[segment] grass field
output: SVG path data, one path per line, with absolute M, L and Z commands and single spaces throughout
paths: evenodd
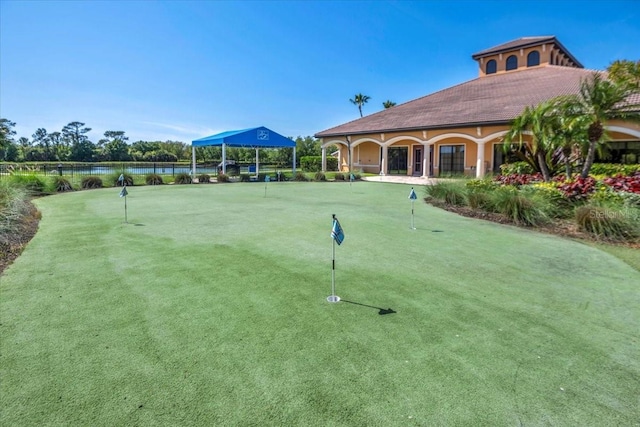
M 43 215 L 38 233 L 17 261 L 0 277 L 0 426 L 240 425 L 245 426 L 450 426 L 633 426 L 640 421 L 640 272 L 608 252 L 570 240 L 457 216 L 419 202 L 414 205 L 416 230 L 412 231 L 408 185 L 359 182 L 349 183 L 270 183 L 265 196 L 264 184 L 246 184 L 132 187 L 127 198 L 128 224 L 124 224 L 124 201 L 113 188 L 43 197 L 36 202 Z M 337 214 L 347 238 L 336 250 L 336 288 L 343 301 L 334 305 L 325 301 L 331 290 L 331 216 Z M 380 308 L 396 311 L 380 316 Z

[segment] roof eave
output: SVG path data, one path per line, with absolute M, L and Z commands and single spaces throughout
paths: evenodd
M 446 124 L 415 127 L 398 128 L 378 129 L 362 131 L 348 132 L 335 132 L 327 133 L 321 132 L 314 135 L 315 138 L 340 137 L 355 135 L 362 135 L 378 133 L 404 132 L 438 130 L 442 129 L 466 127 L 488 126 L 503 125 L 511 124 L 512 119 L 507 120 L 488 121 L 480 122 L 467 122 Z

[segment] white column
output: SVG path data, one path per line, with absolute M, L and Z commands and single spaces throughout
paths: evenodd
M 476 178 L 480 178 L 484 177 L 485 173 L 485 142 L 483 141 L 481 142 L 477 142 L 477 157 L 476 174 Z
M 322 172 L 326 172 L 327 167 L 326 164 L 326 159 L 327 161 L 326 154 L 326 147 L 322 147 L 321 152 L 322 158 L 322 162 L 321 169 L 322 167 Z
M 387 162 L 388 152 L 388 148 L 385 144 L 383 147 L 382 145 L 382 153 L 381 166 L 380 175 L 386 175 L 387 170 L 388 167 Z
M 431 144 L 425 144 L 423 149 L 422 176 L 424 178 L 428 178 L 429 174 L 430 164 L 430 158 L 429 154 L 430 152 Z

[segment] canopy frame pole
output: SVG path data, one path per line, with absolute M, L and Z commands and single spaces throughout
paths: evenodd
M 296 173 L 296 148 L 294 145 L 293 150 L 293 163 L 292 170 L 293 176 L 295 179 Z
M 223 143 L 222 146 L 222 172 L 225 176 L 226 174 L 226 143 Z
M 192 146 L 192 181 L 196 176 L 196 150 L 195 146 Z
M 259 148 L 257 147 L 255 148 L 256 154 L 255 153 L 256 165 L 256 177 L 260 176 L 259 175 Z

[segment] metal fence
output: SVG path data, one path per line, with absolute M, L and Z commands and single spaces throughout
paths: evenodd
M 149 174 L 172 176 L 183 173 L 192 174 L 191 164 L 185 163 L 137 162 L 118 163 L 120 162 L 99 163 L 43 163 L 0 163 L 0 179 L 13 175 L 29 175 L 33 174 L 49 176 L 57 175 L 70 177 L 97 176 L 105 176 L 123 173 L 132 175 L 145 176 Z M 218 173 L 218 163 L 196 164 L 196 175 L 207 174 L 215 177 Z M 238 163 L 239 169 L 238 174 L 255 174 L 255 163 Z M 271 173 L 281 170 L 276 165 L 266 164 L 259 164 L 260 173 Z

